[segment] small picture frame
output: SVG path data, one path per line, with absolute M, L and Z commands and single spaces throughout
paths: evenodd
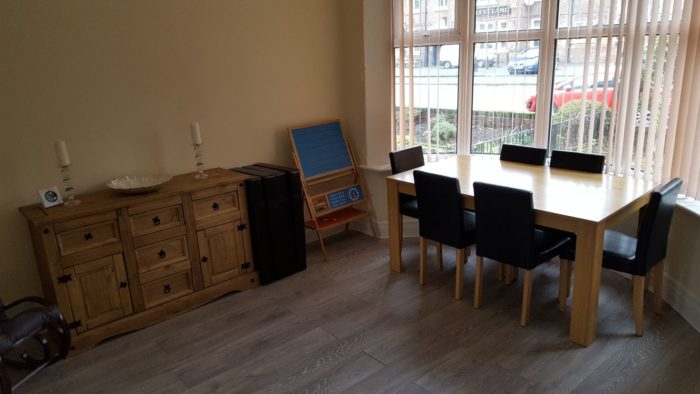
M 56 186 L 50 188 L 46 189 L 42 189 L 38 191 L 40 196 L 43 207 L 46 208 L 52 207 L 58 205 L 63 204 L 63 200 Z

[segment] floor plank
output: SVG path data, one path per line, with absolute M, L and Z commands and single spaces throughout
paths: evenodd
M 607 392 L 650 392 L 700 393 L 700 334 L 668 306 L 661 315 L 654 315 L 648 293 L 644 338 L 634 336 L 630 281 L 612 272 L 603 271 L 600 298 L 598 340 L 586 349 L 568 342 L 570 307 L 564 314 L 558 311 L 558 260 L 535 269 L 530 325 L 520 328 L 521 280 L 510 286 L 496 280 L 496 265 L 487 259 L 484 266 L 483 306 L 476 311 L 472 306 L 473 294 L 474 254 L 465 267 L 464 300 L 454 301 L 455 252 L 445 247 L 443 272 L 436 269 L 434 248 L 430 248 L 425 286 L 418 285 L 418 239 L 406 239 L 403 252 L 405 271 L 398 275 L 389 271 L 387 243 L 351 232 L 328 239 L 329 261 L 324 261 L 317 245 L 309 245 L 308 269 L 274 284 L 224 297 L 189 313 L 151 327 L 107 341 L 88 352 L 50 367 L 21 387 L 18 393 L 177 392 L 334 392 L 361 393 L 516 392 L 520 393 Z

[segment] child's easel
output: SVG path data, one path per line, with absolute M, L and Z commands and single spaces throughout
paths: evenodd
M 305 221 L 305 226 L 315 231 L 319 240 L 324 258 L 328 260 L 323 238 L 323 232 L 344 225 L 348 231 L 350 222 L 367 217 L 375 238 L 378 234 L 372 215 L 372 205 L 363 180 L 360 174 L 350 146 L 341 129 L 339 119 L 323 122 L 288 128 L 295 163 L 300 172 L 305 199 L 311 220 Z

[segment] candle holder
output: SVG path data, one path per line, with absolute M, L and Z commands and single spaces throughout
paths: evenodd
M 197 170 L 197 174 L 195 176 L 196 179 L 208 179 L 208 174 L 204 173 L 203 166 L 203 155 L 201 149 L 201 145 L 203 144 L 193 144 L 195 156 Z
M 74 193 L 75 191 L 73 185 L 71 173 L 71 165 L 64 166 L 60 166 L 62 178 L 64 194 L 64 206 L 71 207 L 80 205 L 81 201 L 75 198 Z

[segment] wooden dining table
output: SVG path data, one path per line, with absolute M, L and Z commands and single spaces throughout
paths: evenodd
M 474 209 L 474 194 L 473 183 L 478 181 L 532 191 L 536 224 L 569 232 L 576 234 L 576 254 L 573 285 L 573 295 L 570 328 L 570 341 L 586 347 L 596 340 L 597 316 L 605 229 L 617 221 L 634 213 L 647 204 L 656 183 L 638 178 L 589 173 L 502 161 L 495 156 L 457 156 L 430 163 L 417 169 L 428 172 L 457 178 L 460 184 L 464 208 Z M 416 195 L 412 170 L 387 177 L 390 260 L 392 272 L 401 272 L 400 228 L 402 219 L 399 209 L 399 193 Z

